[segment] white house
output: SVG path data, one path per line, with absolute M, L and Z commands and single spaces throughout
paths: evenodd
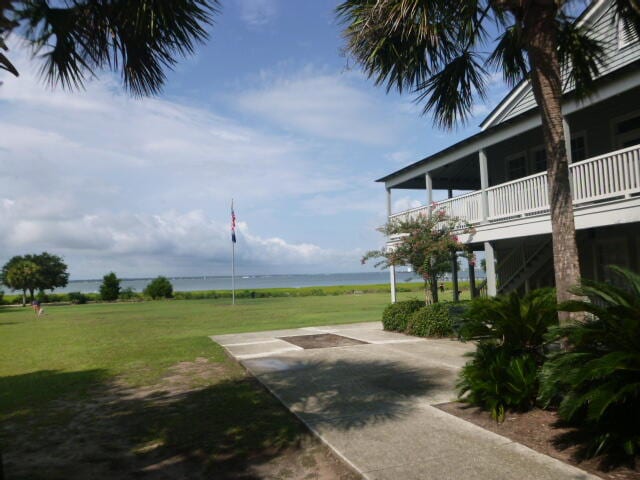
M 425 212 L 432 203 L 434 190 L 463 191 L 467 193 L 436 203 L 451 215 L 465 219 L 475 227 L 476 233 L 465 239 L 475 251 L 485 251 L 488 295 L 554 284 L 545 154 L 538 110 L 528 81 L 523 81 L 504 98 L 482 123 L 480 132 L 436 153 L 381 178 L 387 190 L 387 212 L 390 218 Z M 640 41 L 617 17 L 612 0 L 597 0 L 576 21 L 588 28 L 591 35 L 602 42 L 606 53 L 606 62 L 600 70 L 595 95 L 580 102 L 572 95 L 572 84 L 565 80 L 563 102 L 564 124 L 569 155 L 577 239 L 583 276 L 600 280 L 609 280 L 606 264 L 617 264 L 640 271 Z M 425 191 L 425 206 L 402 212 L 391 212 L 392 192 L 397 189 L 419 189 Z M 395 275 L 392 270 L 392 296 L 395 300 Z

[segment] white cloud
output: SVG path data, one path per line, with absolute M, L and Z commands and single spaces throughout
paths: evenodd
M 393 200 L 392 209 L 392 213 L 400 212 L 422 206 L 425 203 L 410 197 L 406 196 Z
M 297 75 L 275 76 L 270 72 L 263 72 L 262 76 L 267 85 L 261 88 L 241 93 L 236 101 L 241 109 L 276 123 L 287 130 L 330 139 L 347 141 L 370 145 L 388 145 L 397 140 L 403 121 L 399 112 L 395 114 L 388 104 L 365 92 L 359 82 L 361 77 L 357 75 L 324 73 L 308 67 Z
M 260 27 L 270 23 L 277 17 L 278 10 L 275 0 L 239 0 L 240 12 L 241 19 L 250 27 Z
M 241 195 L 243 204 L 255 206 L 240 227 L 239 263 L 250 272 L 271 271 L 355 270 L 360 253 L 353 249 L 340 250 L 323 247 L 316 238 L 295 234 L 296 241 L 288 240 L 291 230 L 278 235 L 254 233 L 248 226 L 261 223 L 260 208 L 275 210 L 277 202 L 297 201 L 296 212 L 314 213 L 317 203 L 333 197 L 335 210 L 348 199 L 356 210 L 372 212 L 363 199 L 349 190 L 349 176 L 323 161 L 323 153 L 313 149 L 313 141 L 286 134 L 272 134 L 203 108 L 163 99 L 135 99 L 122 95 L 111 80 L 90 82 L 85 92 L 51 91 L 42 86 L 25 54 L 13 48 L 11 57 L 22 73 L 19 79 L 4 75 L 0 93 L 0 161 L 3 167 L 0 173 L 0 250 L 2 257 L 47 249 L 66 256 L 74 278 L 96 276 L 112 269 L 125 276 L 164 274 L 196 274 L 226 267 L 229 248 L 228 202 L 233 195 Z M 306 86 L 326 87 L 327 103 L 337 105 L 352 92 L 352 86 L 338 84 L 337 93 L 329 88 L 332 76 L 325 76 Z M 328 112 L 318 107 L 322 100 L 314 96 L 307 128 L 325 132 Z M 350 108 L 366 107 L 366 98 L 357 95 Z M 369 124 L 378 138 L 384 134 L 381 122 Z M 342 109 L 342 114 L 355 121 L 361 114 Z M 314 110 L 321 119 L 312 119 Z M 303 85 L 295 86 L 299 94 Z

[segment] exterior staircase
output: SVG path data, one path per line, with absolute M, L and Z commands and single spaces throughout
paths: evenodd
M 543 268 L 549 265 L 553 258 L 551 245 L 551 241 L 549 240 L 539 244 L 528 246 L 521 246 L 513 250 L 498 264 L 496 269 L 498 278 L 497 294 L 507 294 L 517 290 L 523 286 L 532 276 Z

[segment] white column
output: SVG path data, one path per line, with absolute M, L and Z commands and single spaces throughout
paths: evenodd
M 482 215 L 483 223 L 488 221 L 489 214 L 488 195 L 486 190 L 489 186 L 488 164 L 485 150 L 481 149 L 479 152 L 479 165 L 480 169 L 481 191 L 482 189 L 481 197 Z
M 431 174 L 427 172 L 425 176 L 426 198 L 428 211 L 430 215 L 431 214 L 433 199 L 433 186 Z
M 395 266 L 391 266 L 390 269 L 390 281 L 391 299 L 391 303 L 396 303 L 396 275 Z
M 495 266 L 495 258 L 493 246 L 490 242 L 484 242 L 485 259 L 486 265 L 486 270 L 487 292 L 488 296 L 496 296 L 497 292 L 497 286 Z
M 571 132 L 569 124 L 565 117 L 563 115 L 563 125 L 565 145 L 568 162 L 570 165 L 572 162 L 571 139 Z
M 390 272 L 390 280 L 391 302 L 396 304 L 396 275 L 395 266 L 390 266 L 389 270 Z M 391 189 L 387 187 L 387 222 L 392 213 L 392 200 Z

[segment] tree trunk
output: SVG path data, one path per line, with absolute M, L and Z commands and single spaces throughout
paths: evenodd
M 32 288 L 29 289 L 30 296 L 30 300 L 33 301 L 34 301 L 34 289 Z
M 439 299 L 438 290 L 438 281 L 436 276 L 433 276 L 430 282 L 431 292 L 433 302 L 431 303 L 438 303 Z
M 567 155 L 564 136 L 563 118 L 561 108 L 562 90 L 555 24 L 556 9 L 555 2 L 548 0 L 533 0 L 523 17 L 527 49 L 531 70 L 531 81 L 534 94 L 542 116 L 542 129 L 544 137 L 547 157 L 549 200 L 552 231 L 554 270 L 558 301 L 562 302 L 575 297 L 568 289 L 580 282 L 580 272 L 578 252 L 575 234 L 575 227 Z M 571 322 L 572 318 L 566 311 L 560 314 L 561 325 Z
M 26 289 L 23 289 L 22 302 L 22 306 L 25 307 L 26 305 Z
M 476 284 L 475 277 L 475 262 L 470 260 L 468 263 L 468 269 L 469 283 L 470 293 L 471 299 L 475 299 L 477 296 Z

